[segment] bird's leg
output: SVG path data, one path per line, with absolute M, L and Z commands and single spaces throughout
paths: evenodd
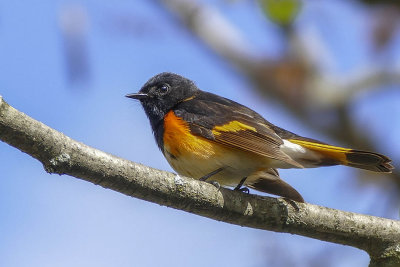
M 202 181 L 205 181 L 212 176 L 218 173 L 223 170 L 223 167 L 219 168 L 205 175 L 198 180 Z M 209 183 L 213 185 L 218 189 L 220 189 L 221 186 L 220 185 L 217 181 L 206 181 Z
M 242 187 L 242 186 L 247 178 L 248 177 L 243 177 L 245 178 L 241 179 L 237 186 L 234 189 L 234 191 L 240 191 L 248 194 L 249 193 L 249 189 L 246 187 Z
M 218 173 L 223 170 L 223 167 L 219 168 L 205 175 L 198 180 L 202 181 L 205 181 L 212 176 Z

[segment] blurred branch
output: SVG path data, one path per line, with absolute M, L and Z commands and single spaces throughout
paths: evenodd
M 368 68 L 364 68 L 358 71 L 343 77 L 325 77 L 320 75 L 313 80 L 308 93 L 308 98 L 317 105 L 329 106 L 333 108 L 347 105 L 354 97 L 356 95 L 362 92 L 382 89 L 382 85 L 400 84 L 400 70 L 390 71 L 390 70 L 374 67 L 370 67 Z M 317 90 L 312 90 L 312 88 L 320 88 Z
M 223 17 L 219 13 L 218 11 L 210 6 L 197 4 L 196 1 L 168 0 L 161 0 L 165 5 L 177 15 L 178 15 L 184 24 L 199 38 L 211 49 L 217 54 L 231 61 L 244 72 L 251 68 L 256 64 L 258 56 L 254 51 L 251 44 L 247 42 L 240 32 Z
M 230 63 L 252 82 L 257 90 L 264 95 L 278 99 L 296 117 L 302 120 L 303 124 L 334 139 L 348 146 L 366 150 L 379 151 L 368 133 L 351 123 L 349 110 L 347 105 L 355 94 L 363 90 L 387 83 L 400 83 L 400 72 L 389 72 L 385 70 L 380 70 L 372 73 L 368 70 L 342 81 L 328 79 L 315 69 L 314 64 L 307 56 L 310 52 L 298 39 L 294 30 L 288 32 L 288 40 L 290 49 L 285 57 L 275 60 L 255 54 L 254 50 L 238 30 L 217 11 L 203 2 L 192 0 L 158 0 L 167 10 L 172 11 L 187 28 L 203 43 L 218 56 Z M 327 110 L 337 119 L 334 123 L 326 124 L 326 119 L 322 119 L 319 124 L 315 117 L 319 114 L 326 114 Z M 391 177 L 400 189 L 400 174 L 397 169 Z
M 46 171 L 50 173 L 65 174 L 94 183 L 126 195 L 182 210 L 216 220 L 248 227 L 273 231 L 300 235 L 330 242 L 352 246 L 367 251 L 371 258 L 371 266 L 382 264 L 393 266 L 400 263 L 400 222 L 387 219 L 336 210 L 305 203 L 297 203 L 285 200 L 242 193 L 222 188 L 218 189 L 210 184 L 155 169 L 122 159 L 90 147 L 76 141 L 9 106 L 0 96 L 0 139 L 37 159 L 43 164 Z
M 76 84 L 88 82 L 90 79 L 90 66 L 88 56 L 88 50 L 87 37 L 89 17 L 83 5 L 75 3 L 76 4 L 69 4 L 62 7 L 59 16 L 59 23 L 61 35 L 62 35 L 66 65 L 68 80 L 71 84 Z

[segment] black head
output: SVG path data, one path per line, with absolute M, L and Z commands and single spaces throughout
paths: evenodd
M 173 73 L 164 72 L 156 75 L 147 81 L 143 86 L 138 93 L 130 94 L 126 95 L 126 97 L 136 99 L 140 101 L 151 123 L 154 131 L 156 126 L 172 108 L 181 102 L 195 95 L 199 90 L 191 80 Z

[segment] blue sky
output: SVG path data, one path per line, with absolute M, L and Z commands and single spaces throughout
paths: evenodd
M 79 2 L 36 0 L 32 1 L 3 1 L 0 6 L 0 93 L 8 103 L 32 117 L 81 142 L 121 157 L 160 169 L 172 171 L 155 144 L 147 119 L 139 104 L 124 98 L 125 93 L 137 92 L 148 78 L 161 71 L 172 71 L 194 79 L 199 87 L 235 100 L 254 109 L 271 121 L 300 134 L 329 141 L 324 137 L 306 128 L 287 113 L 278 102 L 261 99 L 237 73 L 201 45 L 170 16 L 151 1 L 83 1 Z M 322 257 L 334 257 L 334 266 L 365 266 L 368 261 L 367 254 L 356 249 L 287 234 L 274 233 L 241 227 L 215 221 L 129 197 L 71 177 L 47 174 L 40 163 L 7 144 L 0 143 L 0 215 L 0 266 L 239 266 L 264 266 L 280 257 L 293 266 L 308 266 L 310 262 Z M 355 178 L 357 172 L 345 167 L 306 170 L 284 170 L 280 175 L 302 193 L 306 200 L 315 204 L 372 215 L 399 218 L 398 205 L 391 203 L 387 209 L 389 199 L 381 196 L 386 193 L 370 184 L 360 186 Z M 368 48 L 360 44 L 365 37 L 360 32 L 364 15 L 360 8 L 342 1 L 331 1 L 334 3 L 306 5 L 299 19 L 301 27 L 314 29 L 329 41 L 329 48 L 336 59 L 335 64 L 322 66 L 333 73 L 343 73 L 367 62 Z M 89 19 L 86 40 L 90 70 L 90 81 L 82 84 L 71 84 L 68 80 L 62 35 L 59 22 L 60 11 L 74 3 L 79 3 L 86 11 Z M 240 1 L 230 5 L 222 1 L 209 1 L 217 6 L 233 24 L 237 25 L 260 53 L 276 56 L 281 52 L 282 42 L 276 27 L 264 18 L 256 5 L 250 1 Z M 362 95 L 355 105 L 354 117 L 379 137 L 383 133 L 372 130 L 378 127 L 391 129 L 388 139 L 398 143 L 399 123 L 391 125 L 385 119 L 369 121 L 374 116 L 387 119 L 389 114 L 400 117 L 399 90 L 393 88 L 385 97 L 372 92 Z M 118 14 L 132 19 L 136 26 L 130 35 L 115 26 Z M 390 156 L 400 159 L 398 147 L 382 140 L 382 145 Z M 316 17 L 315 12 L 321 12 L 342 23 L 331 24 Z

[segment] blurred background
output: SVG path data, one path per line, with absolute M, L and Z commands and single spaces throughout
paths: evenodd
M 172 171 L 155 144 L 149 124 L 140 104 L 125 98 L 125 94 L 135 92 L 152 76 L 163 71 L 175 72 L 194 80 L 200 88 L 229 98 L 251 107 L 271 122 L 299 134 L 342 146 L 376 151 L 391 157 L 397 170 L 391 175 L 376 174 L 340 166 L 305 170 L 281 170 L 281 176 L 301 193 L 307 202 L 338 209 L 399 220 L 400 163 L 400 6 L 398 1 L 226 0 L 203 1 L 197 0 L 76 1 L 32 0 L 32 1 L 0 1 L 0 93 L 8 103 L 23 112 L 81 142 L 121 157 L 160 169 Z M 0 266 L 277 266 L 367 266 L 369 259 L 367 254 L 357 249 L 296 236 L 245 228 L 216 221 L 135 199 L 68 176 L 48 175 L 37 161 L 4 143 L 0 143 Z

